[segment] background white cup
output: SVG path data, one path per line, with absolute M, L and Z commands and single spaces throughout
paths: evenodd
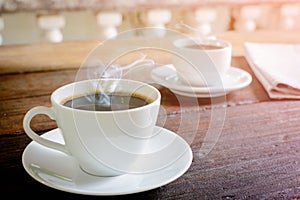
M 135 171 L 136 160 L 142 157 L 144 147 L 147 143 L 148 139 L 152 137 L 159 110 L 161 98 L 160 92 L 154 87 L 148 84 L 137 81 L 121 79 L 109 79 L 97 80 L 95 79 L 76 82 L 60 87 L 52 93 L 51 98 L 52 107 L 37 106 L 29 110 L 26 114 L 23 121 L 23 126 L 26 133 L 33 141 L 50 148 L 61 151 L 72 156 L 76 159 L 83 170 L 90 174 L 100 176 L 114 176 Z M 150 101 L 149 104 L 136 108 L 123 110 L 103 111 L 90 111 L 71 108 L 63 105 L 63 102 L 74 97 L 92 93 L 98 92 L 99 88 L 106 93 L 121 92 L 138 94 L 145 97 Z M 62 133 L 65 144 L 58 143 L 44 138 L 40 136 L 31 129 L 30 124 L 31 119 L 38 114 L 44 114 L 55 120 Z
M 174 53 L 172 57 L 172 63 L 176 69 L 179 76 L 182 80 L 192 86 L 219 86 L 222 82 L 222 78 L 230 67 L 231 66 L 232 46 L 229 42 L 222 40 L 210 38 L 183 38 L 177 39 L 173 42 L 173 47 Z M 206 49 L 205 46 L 211 47 L 213 48 Z

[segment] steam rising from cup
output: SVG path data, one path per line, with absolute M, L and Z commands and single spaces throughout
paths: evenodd
M 88 67 L 87 74 L 87 78 L 90 79 L 109 79 L 107 78 L 119 79 L 123 78 L 123 76 L 131 71 L 138 70 L 155 66 L 155 62 L 154 61 L 150 59 L 146 59 L 146 55 L 142 55 L 142 58 L 138 59 L 131 63 L 124 66 L 122 66 L 118 64 L 111 64 L 107 66 L 102 62 L 100 60 L 94 61 L 92 65 Z M 100 94 L 87 95 L 88 100 L 96 105 L 102 105 L 100 106 L 110 107 L 112 103 L 111 95 L 110 95 L 103 90 L 102 85 L 98 84 L 94 86 L 95 90 L 96 91 L 100 93 Z

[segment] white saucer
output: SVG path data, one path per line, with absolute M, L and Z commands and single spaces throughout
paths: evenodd
M 182 141 L 174 144 L 173 152 L 175 152 L 179 149 L 187 149 L 178 158 L 178 159 L 171 164 L 154 172 L 142 174 L 126 174 L 114 177 L 100 177 L 90 175 L 82 171 L 77 163 L 72 157 L 58 151 L 47 148 L 33 141 L 25 148 L 22 157 L 22 163 L 27 173 L 36 180 L 41 183 L 52 188 L 72 193 L 92 195 L 119 195 L 135 193 L 150 190 L 167 184 L 177 179 L 187 171 L 192 163 L 193 155 L 190 147 L 183 138 L 172 132 L 166 129 L 156 126 L 154 130 L 159 132 L 156 136 L 152 138 L 151 144 L 164 145 L 167 141 L 174 140 Z M 62 142 L 63 141 L 61 133 L 59 129 L 55 129 L 44 134 L 43 136 L 58 142 Z M 162 156 L 156 160 L 162 160 L 165 155 L 160 155 Z
M 205 98 L 221 96 L 225 95 L 232 91 L 243 88 L 249 85 L 252 80 L 252 76 L 247 72 L 239 68 L 233 67 L 230 68 L 227 73 L 222 80 L 223 86 L 219 87 L 212 86 L 208 87 L 196 87 L 190 86 L 183 82 L 177 75 L 175 67 L 171 63 L 170 65 L 166 65 L 156 68 L 151 71 L 151 76 L 154 81 L 159 84 L 170 89 L 173 92 L 180 95 L 192 97 L 196 97 L 200 98 L 201 97 Z

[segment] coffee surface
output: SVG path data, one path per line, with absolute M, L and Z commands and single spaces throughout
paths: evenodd
M 221 46 L 214 45 L 204 44 L 198 44 L 200 45 L 196 44 L 191 44 L 193 45 L 188 45 L 184 46 L 185 48 L 196 49 L 208 50 L 221 49 L 225 47 Z
M 118 93 L 114 94 L 90 94 L 78 97 L 62 102 L 63 105 L 68 107 L 82 110 L 97 111 L 113 111 L 131 109 L 143 106 L 149 104 L 151 101 L 145 97 L 144 97 L 140 95 L 130 94 L 121 93 Z

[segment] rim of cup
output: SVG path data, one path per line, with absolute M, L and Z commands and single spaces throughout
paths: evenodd
M 230 48 L 232 47 L 231 43 L 225 40 L 220 39 L 206 38 L 182 38 L 174 41 L 173 44 L 176 48 L 188 50 L 193 51 L 200 51 L 198 50 L 205 51 L 222 51 L 225 49 Z M 210 49 L 196 48 L 190 48 L 185 46 L 190 45 L 198 45 L 200 46 L 201 44 L 208 45 L 216 46 L 219 47 L 223 47 L 221 48 Z
M 161 95 L 158 89 L 151 85 L 143 82 L 129 79 L 88 79 L 90 80 L 85 80 L 73 82 L 62 86 L 56 89 L 51 95 L 51 102 L 58 106 L 59 107 L 68 110 L 72 110 L 78 112 L 82 112 L 101 113 L 118 113 L 131 111 L 135 111 L 146 108 L 153 105 L 154 104 L 161 98 Z M 156 97 L 151 100 L 148 104 L 138 107 L 129 109 L 121 110 L 104 111 L 88 110 L 84 110 L 73 108 L 66 106 L 63 105 L 63 103 L 74 98 L 86 95 L 96 91 L 91 90 L 88 92 L 84 92 L 76 94 L 69 94 L 64 96 L 62 93 L 66 93 L 62 91 L 68 89 L 66 88 L 70 88 L 70 89 L 73 93 L 76 87 L 76 84 L 84 84 L 93 81 L 127 81 L 138 84 L 141 86 L 145 86 L 151 88 L 151 90 L 155 91 Z M 134 93 L 135 92 L 129 90 L 130 94 Z M 148 98 L 152 98 L 143 94 L 144 95 Z

